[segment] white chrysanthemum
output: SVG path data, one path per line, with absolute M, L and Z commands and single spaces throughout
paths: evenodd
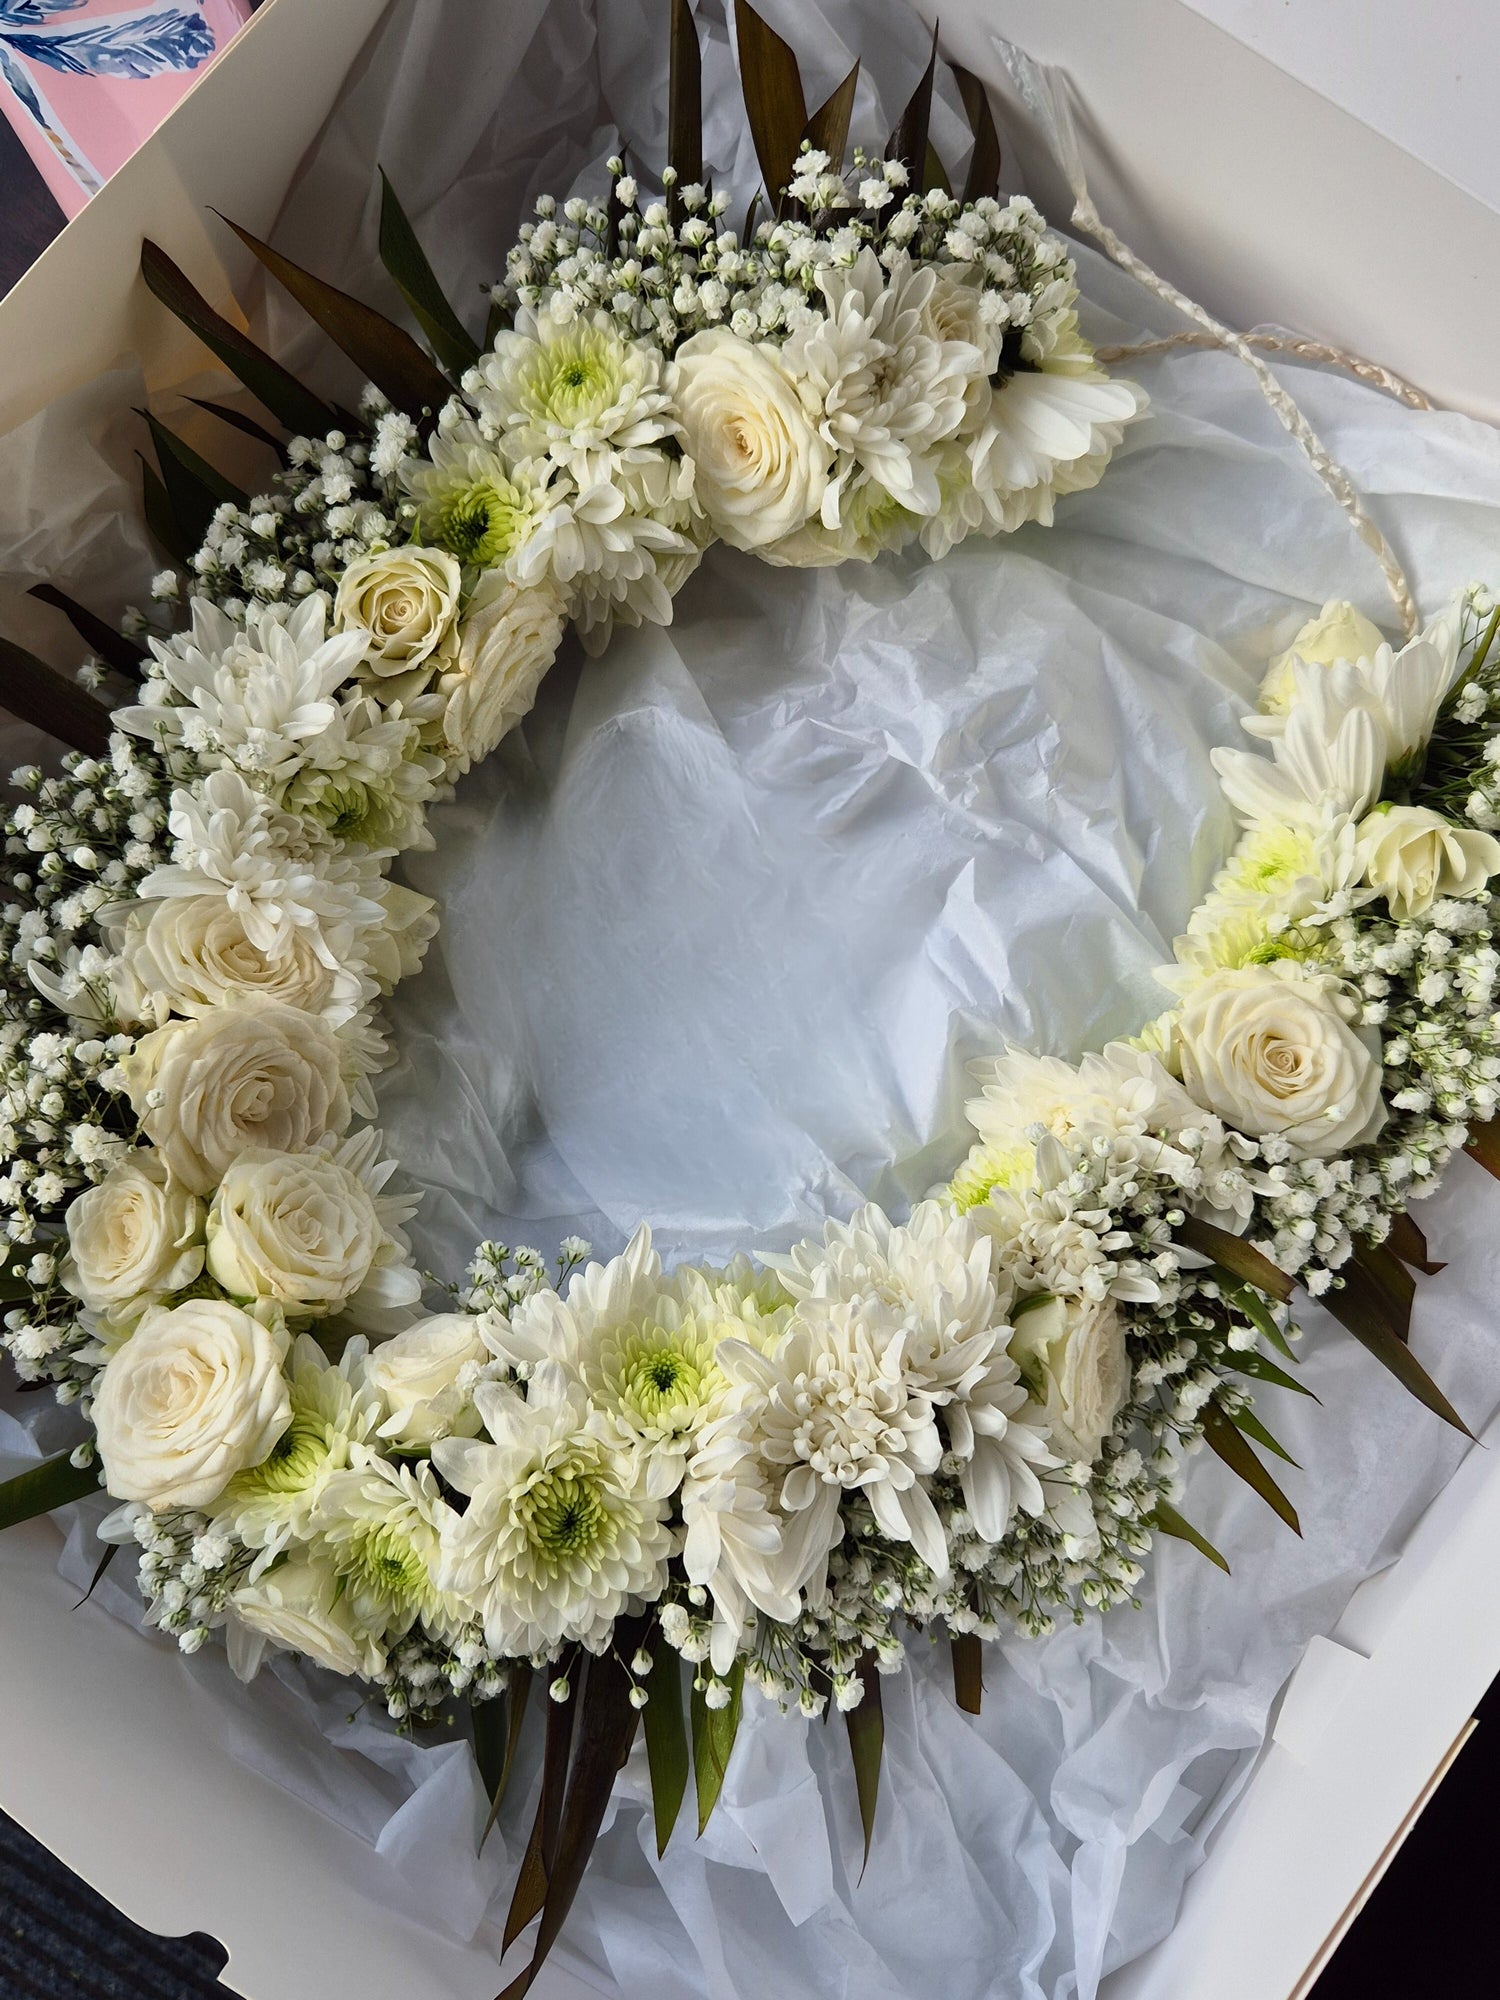
M 518 462 L 486 438 L 477 423 L 467 418 L 444 423 L 428 444 L 425 458 L 405 462 L 402 482 L 418 505 L 418 525 L 423 542 L 454 554 L 466 567 L 487 570 L 502 567 L 557 499 L 560 491 L 550 463 Z
M 320 960 L 336 968 L 348 962 L 346 929 L 373 929 L 383 924 L 383 908 L 372 896 L 379 883 L 358 862 L 310 845 L 302 822 L 272 806 L 236 772 L 224 768 L 211 773 L 198 788 L 174 791 L 168 823 L 174 840 L 172 863 L 154 869 L 139 886 L 142 899 L 219 894 L 240 919 L 248 940 L 267 957 L 281 954 L 296 931 L 306 931 Z
M 311 818 L 341 845 L 356 843 L 383 856 L 432 842 L 424 827 L 423 809 L 433 797 L 443 776 L 442 759 L 422 752 L 420 725 L 386 708 L 369 693 L 350 693 L 339 705 L 330 726 L 313 741 L 282 799 L 287 811 Z
M 685 1269 L 667 1279 L 644 1224 L 621 1255 L 604 1265 L 591 1264 L 573 1276 L 565 1299 L 546 1289 L 519 1304 L 508 1322 L 488 1335 L 491 1347 L 506 1361 L 532 1368 L 550 1358 L 582 1385 L 600 1419 L 622 1447 L 638 1454 L 651 1498 L 664 1498 L 676 1490 L 700 1435 L 728 1409 L 733 1390 L 716 1357 L 720 1341 L 735 1336 L 762 1348 L 778 1335 L 787 1315 L 785 1307 L 764 1312 L 757 1296 L 722 1273 Z
M 1244 835 L 1215 879 L 1212 894 L 1222 902 L 1263 907 L 1292 922 L 1311 915 L 1332 896 L 1348 888 L 1358 879 L 1357 828 L 1350 816 L 1329 805 L 1324 811 L 1291 821 L 1269 821 L 1254 827 Z
M 445 1528 L 439 1582 L 482 1620 L 490 1650 L 502 1657 L 548 1655 L 572 1641 L 598 1652 L 608 1645 L 615 1621 L 633 1600 L 659 1597 L 674 1544 L 662 1501 L 650 1499 L 639 1455 L 620 1444 L 558 1367 L 548 1364 L 534 1372 L 526 1397 L 495 1384 L 481 1384 L 474 1397 L 491 1441 L 450 1438 L 434 1443 L 432 1459 L 445 1480 L 470 1498 L 467 1511 Z
M 405 1635 L 419 1619 L 434 1633 L 453 1635 L 467 1622 L 462 1606 L 437 1586 L 444 1532 L 455 1516 L 444 1500 L 430 1465 L 398 1466 L 364 1449 L 353 1466 L 330 1477 L 324 1485 L 312 1521 L 346 1587 L 358 1623 L 389 1641 Z
M 530 590 L 554 585 L 586 634 L 600 628 L 606 637 L 611 619 L 627 623 L 671 621 L 671 591 L 699 560 L 698 542 L 645 504 L 634 505 L 634 482 L 624 479 L 594 483 L 556 504 L 509 560 L 508 571 L 515 583 Z
M 1040 1474 L 1057 1466 L 1046 1416 L 1032 1403 L 1013 1355 L 997 1342 L 981 1377 L 962 1398 L 945 1407 L 943 1416 L 950 1452 L 959 1462 L 960 1486 L 977 1534 L 989 1542 L 1000 1543 L 1019 1511 L 1037 1518 L 1046 1508 Z
M 217 1522 L 250 1547 L 275 1557 L 293 1541 L 304 1541 L 310 1536 L 313 1512 L 329 1479 L 349 1466 L 353 1450 L 371 1436 L 380 1416 L 378 1401 L 362 1386 L 361 1373 L 367 1345 L 361 1339 L 350 1342 L 339 1364 L 331 1364 L 311 1336 L 302 1335 L 295 1342 L 288 1371 L 292 1421 L 262 1464 L 232 1479 L 212 1511 Z
M 1220 746 L 1211 757 L 1227 799 L 1249 826 L 1313 823 L 1332 813 L 1360 818 L 1379 797 L 1388 763 L 1393 761 L 1394 741 L 1386 714 L 1359 670 L 1341 666 L 1308 670 L 1317 677 L 1299 681 L 1298 699 L 1286 717 L 1258 719 L 1282 725 L 1271 739 L 1271 756 Z
M 1349 709 L 1368 708 L 1378 725 L 1387 764 L 1396 769 L 1407 765 L 1425 749 L 1444 699 L 1460 671 L 1461 621 L 1457 606 L 1452 606 L 1398 652 L 1376 634 L 1377 645 L 1355 658 L 1341 658 L 1331 663 L 1294 657 L 1287 666 L 1290 683 L 1282 712 L 1246 716 L 1243 727 L 1251 734 L 1276 743 L 1294 734 L 1295 722 L 1315 692 L 1324 698 L 1315 711 L 1327 726 L 1337 727 Z
M 910 512 L 927 516 L 937 511 L 940 501 L 935 453 L 940 443 L 955 433 L 964 419 L 970 385 L 984 375 L 984 354 L 969 341 L 938 338 L 928 312 L 935 288 L 934 272 L 899 253 L 888 274 L 873 249 L 866 247 L 852 264 L 827 267 L 818 276 L 828 310 L 801 319 L 782 349 L 782 365 L 795 382 L 824 440 L 836 454 L 833 473 L 823 494 L 820 519 L 827 530 L 839 528 L 844 491 L 861 471 Z
M 683 1563 L 689 1582 L 708 1589 L 714 1612 L 709 1655 L 717 1673 L 728 1673 L 756 1611 L 784 1623 L 793 1623 L 801 1611 L 801 1587 L 827 1558 L 819 1537 L 822 1526 L 814 1509 L 787 1516 L 775 1506 L 775 1492 L 782 1476 L 757 1450 L 753 1422 L 738 1412 L 720 1420 L 703 1435 L 688 1468 L 680 1496 L 685 1532 Z
M 803 1299 L 776 1347 L 768 1355 L 739 1340 L 722 1343 L 719 1365 L 755 1399 L 748 1412 L 760 1455 L 782 1471 L 777 1503 L 788 1513 L 810 1515 L 802 1530 L 808 1547 L 825 1556 L 842 1538 L 840 1507 L 844 1493 L 863 1490 L 882 1533 L 896 1541 L 909 1542 L 939 1578 L 949 1571 L 943 1525 L 923 1480 L 937 1469 L 942 1453 L 933 1400 L 906 1368 L 907 1330 L 896 1312 L 870 1294 L 857 1300 Z M 811 1595 L 820 1594 L 816 1573 Z
M 522 309 L 512 330 L 499 332 L 493 349 L 464 380 L 485 428 L 518 460 L 548 458 L 569 472 L 581 490 L 610 481 L 619 466 L 674 433 L 671 366 L 656 343 L 625 340 L 610 316 L 602 311 L 563 322 Z
M 150 643 L 161 673 L 177 700 L 141 703 L 115 711 L 116 725 L 162 745 L 182 744 L 210 766 L 223 761 L 250 775 L 261 786 L 277 795 L 300 766 L 307 744 L 335 721 L 335 692 L 355 675 L 366 648 L 361 634 L 327 634 L 328 598 L 317 591 L 296 606 L 253 604 L 242 627 L 205 599 L 194 597 L 190 632 Z

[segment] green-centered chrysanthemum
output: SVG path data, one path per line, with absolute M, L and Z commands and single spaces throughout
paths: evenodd
M 1317 828 L 1288 823 L 1265 823 L 1248 832 L 1227 862 L 1214 887 L 1227 898 L 1250 898 L 1276 901 L 1294 893 L 1303 882 L 1322 877 L 1325 838 Z
M 567 469 L 582 488 L 616 475 L 623 464 L 648 456 L 677 428 L 663 378 L 664 358 L 655 343 L 627 340 L 604 312 L 566 322 L 522 312 L 515 327 L 497 335 L 493 351 L 481 359 L 469 384 L 483 433 L 498 440 L 517 462 L 548 460 Z
M 996 1188 L 1009 1189 L 1029 1185 L 1035 1168 L 1035 1148 L 1027 1142 L 1010 1149 L 982 1144 L 975 1145 L 950 1182 L 947 1194 L 961 1214 L 987 1201 Z
M 404 480 L 418 507 L 418 535 L 425 544 L 447 550 L 465 566 L 482 570 L 499 567 L 529 537 L 547 504 L 538 482 L 528 471 L 513 465 L 481 437 L 475 425 L 465 423 L 431 438 L 426 459 L 408 468 Z
M 455 1629 L 463 1619 L 434 1581 L 441 1557 L 441 1529 L 450 1514 L 429 1464 L 397 1465 L 369 1454 L 360 1454 L 365 1461 L 328 1479 L 313 1518 L 358 1619 L 365 1628 L 387 1639 L 403 1635 L 420 1618 L 436 1631 Z
M 293 1419 L 265 1462 L 234 1477 L 214 1508 L 214 1515 L 251 1548 L 276 1549 L 308 1536 L 312 1515 L 329 1480 L 349 1465 L 351 1449 L 369 1435 L 380 1413 L 366 1394 L 356 1392 L 346 1368 L 330 1365 L 315 1341 L 304 1335 L 295 1344 L 289 1387 Z

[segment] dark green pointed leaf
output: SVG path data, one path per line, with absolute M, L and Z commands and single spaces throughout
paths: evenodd
M 246 335 L 211 308 L 177 265 L 155 243 L 148 241 L 142 246 L 141 271 L 151 291 L 220 359 L 283 426 L 292 432 L 321 438 L 335 425 L 335 413 Z
M 1207 1221 L 1189 1214 L 1175 1233 L 1183 1244 L 1207 1257 L 1241 1282 L 1252 1286 L 1283 1304 L 1290 1301 L 1294 1281 L 1244 1239 Z
M 709 1709 L 702 1690 L 694 1688 L 691 1703 L 691 1732 L 698 1812 L 698 1833 L 702 1835 L 722 1789 L 741 1716 L 743 1693 L 744 1661 L 738 1659 L 726 1677 L 730 1690 L 730 1702 L 721 1709 Z
M 492 298 L 487 313 L 485 333 L 485 351 L 492 349 L 499 332 L 508 329 L 512 323 L 513 315 L 511 307 L 504 300 Z
M 475 1758 L 488 1801 L 493 1800 L 502 1782 L 508 1736 L 508 1693 L 503 1693 L 497 1698 L 470 1703 L 470 1717 Z
M 861 1879 L 869 1857 L 878 1802 L 884 1740 L 883 1710 L 879 1676 L 873 1654 L 866 1654 L 859 1664 L 858 1671 L 865 1690 L 860 1704 L 845 1715 L 854 1770 L 864 1843 Z
M 1470 1127 L 1465 1150 L 1493 1176 L 1500 1178 L 1500 1117 Z
M 120 1545 L 116 1543 L 109 1543 L 104 1546 L 103 1552 L 96 1566 L 87 1590 L 74 1606 L 74 1610 L 82 1608 L 91 1598 L 119 1551 Z
M 497 1783 L 489 1792 L 490 1804 L 480 1841 L 481 1850 L 496 1822 L 507 1791 L 527 1710 L 534 1673 L 526 1662 L 517 1662 L 511 1667 L 508 1688 L 504 1699 L 506 1734 Z
M 669 60 L 669 113 L 668 160 L 678 176 L 669 198 L 669 212 L 675 223 L 681 212 L 680 190 L 683 185 L 703 182 L 701 71 L 701 55 L 694 18 L 689 0 L 672 0 Z
M 109 706 L 71 677 L 11 641 L 0 638 L 0 707 L 74 748 L 99 758 L 108 754 L 111 725 Z
M 213 415 L 221 421 L 280 453 L 282 445 L 275 435 L 252 417 L 232 406 L 203 398 L 191 397 L 187 399 L 197 407 Z
M 1392 1322 L 1390 1303 L 1383 1292 L 1354 1261 L 1344 1267 L 1342 1285 L 1324 1294 L 1319 1302 L 1421 1403 L 1467 1437 L 1474 1436 L 1401 1338 Z
M 1294 1351 L 1270 1309 L 1260 1294 L 1248 1287 L 1239 1287 L 1235 1285 L 1231 1274 L 1220 1271 L 1218 1275 L 1225 1286 L 1225 1300 L 1242 1314 L 1269 1343 L 1288 1360 L 1297 1360 Z
M 1248 1485 L 1300 1536 L 1301 1530 L 1296 1510 L 1240 1432 L 1217 1405 L 1210 1403 L 1204 1413 L 1204 1439 L 1221 1460 Z
M 630 1701 L 632 1681 L 622 1661 L 631 1655 L 645 1634 L 645 1618 L 619 1621 L 610 1651 L 589 1660 L 580 1707 L 577 1750 L 572 1764 L 554 1852 L 549 1863 L 547 1890 L 530 1966 L 505 1989 L 503 2000 L 523 2000 L 554 1945 L 586 1872 L 617 1775 L 628 1756 L 640 1718 Z
M 194 551 L 188 546 L 175 517 L 170 499 L 159 474 L 143 455 L 137 453 L 142 471 L 143 511 L 147 527 L 160 548 L 175 567 L 186 567 Z
M 1446 1267 L 1445 1263 L 1431 1260 L 1425 1234 L 1408 1211 L 1393 1215 L 1387 1242 L 1391 1250 L 1404 1262 L 1425 1275 L 1436 1275 Z
M 1229 1564 L 1217 1548 L 1173 1507 L 1165 1501 L 1158 1501 L 1150 1519 L 1152 1526 L 1166 1535 L 1187 1542 L 1222 1570 L 1226 1575 L 1231 1573 Z
M 1252 1409 L 1244 1408 L 1231 1413 L 1230 1420 L 1241 1433 L 1296 1469 L 1301 1469 L 1298 1463 L 1274 1436 Z
M 768 204 L 774 213 L 779 207 L 788 181 L 793 177 L 795 159 L 809 118 L 799 67 L 793 50 L 758 14 L 748 0 L 735 0 L 735 16 L 742 89 L 751 133 L 761 171 Z
M 950 178 L 942 160 L 930 139 L 927 145 L 923 173 L 922 186 L 924 193 L 938 188 L 951 197 L 953 191 Z
M 406 331 L 360 301 L 317 278 L 232 221 L 229 226 L 356 366 L 395 406 L 417 422 L 429 411 L 434 417 L 452 395 L 452 385 Z
M 977 1633 L 951 1635 L 950 1643 L 955 1699 L 958 1707 L 966 1713 L 977 1715 L 981 1713 L 983 1688 L 981 1643 Z
M 139 682 L 143 666 L 139 648 L 107 622 L 49 583 L 31 586 L 28 594 L 62 612 L 91 651 L 106 665 L 124 677 Z
M 1357 1265 L 1364 1278 L 1380 1292 L 1389 1309 L 1390 1324 L 1401 1340 L 1409 1341 L 1411 1314 L 1415 1298 L 1416 1283 L 1414 1274 L 1387 1244 L 1377 1245 L 1356 1241 L 1351 1262 Z
M 664 1855 L 679 1815 L 689 1775 L 690 1760 L 683 1699 L 681 1657 L 657 1628 L 651 1643 L 653 1664 L 647 1685 L 648 1700 L 643 1714 L 658 1856 Z
M 545 1905 L 549 1879 L 560 1835 L 575 1720 L 579 1704 L 579 1659 L 575 1652 L 553 1677 L 565 1676 L 570 1684 L 567 1698 L 562 1701 L 547 1701 L 541 1792 L 537 1812 L 512 1899 L 503 1935 L 503 1951 L 507 1949 Z
M 1000 143 L 986 88 L 980 79 L 967 69 L 954 65 L 953 71 L 974 140 L 974 144 L 962 197 L 964 204 L 998 196 L 1001 165 Z
M 930 118 L 937 57 L 937 30 L 935 26 L 929 61 L 887 145 L 887 157 L 900 160 L 907 168 L 912 189 L 924 186 L 928 151 Z
M 1272 1385 L 1321 1401 L 1309 1387 L 1257 1350 L 1244 1353 L 1233 1353 L 1228 1362 L 1236 1371 Z
M 180 537 L 192 552 L 202 546 L 217 507 L 225 502 L 243 508 L 248 497 L 147 410 L 140 413 L 150 429 L 163 482 Z
M 857 60 L 850 72 L 808 120 L 803 136 L 811 147 L 828 154 L 831 172 L 842 172 L 860 69 Z
M 66 1506 L 99 1490 L 99 1477 L 97 1465 L 81 1470 L 72 1465 L 70 1455 L 65 1453 L 32 1467 L 0 1484 L 0 1531 Z
M 382 262 L 428 338 L 438 362 L 457 379 L 479 358 L 479 348 L 448 300 L 383 168 L 380 169 L 382 200 L 379 231 L 379 250 Z

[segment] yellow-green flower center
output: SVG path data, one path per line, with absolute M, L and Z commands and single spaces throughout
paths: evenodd
M 618 363 L 605 336 L 597 329 L 583 326 L 573 328 L 541 352 L 531 363 L 521 383 L 527 404 L 538 418 L 569 433 L 584 429 L 610 409 L 618 398 L 622 380 Z
M 341 1566 L 356 1594 L 374 1599 L 379 1605 L 392 1611 L 405 1610 L 429 1588 L 428 1568 L 408 1537 L 393 1525 L 373 1527 L 369 1533 L 352 1539 L 341 1551 Z
M 452 491 L 425 513 L 423 528 L 429 539 L 458 557 L 462 564 L 485 568 L 494 567 L 518 545 L 530 527 L 533 512 L 529 497 L 520 487 L 497 475 Z
M 1010 1188 L 1029 1179 L 1035 1167 L 1034 1149 L 1030 1145 L 1005 1149 L 980 1145 L 975 1147 L 954 1176 L 949 1186 L 949 1194 L 960 1213 L 985 1203 L 996 1188 Z
M 253 1494 L 292 1494 L 300 1491 L 315 1479 L 326 1463 L 330 1450 L 327 1426 L 321 1419 L 310 1415 L 294 1415 L 293 1421 L 262 1464 L 238 1476 L 235 1482 L 235 1492 L 246 1497 Z
M 545 1566 L 559 1566 L 590 1555 L 608 1535 L 611 1520 L 598 1492 L 596 1482 L 577 1464 L 541 1472 L 516 1504 L 516 1516 L 534 1552 Z

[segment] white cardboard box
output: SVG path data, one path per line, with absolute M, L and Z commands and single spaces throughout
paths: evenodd
M 1175 0 L 945 0 L 943 50 L 1002 87 L 995 31 L 1071 74 L 1093 193 L 1104 216 L 1148 260 L 1232 324 L 1281 323 L 1379 358 L 1451 404 L 1500 420 L 1493 272 L 1500 267 L 1500 214 Z M 351 2000 L 489 2000 L 500 1983 L 490 1939 L 463 1950 L 367 1899 L 361 1842 L 232 1758 L 192 1693 L 191 1670 L 88 1606 L 56 1575 L 57 1532 L 45 1521 L 0 1539 L 0 1804 L 129 1914 L 159 1932 L 209 1931 L 229 1948 L 228 1983 L 252 2000 L 290 1991 Z M 1500 1663 L 1500 1454 L 1475 1450 L 1416 1530 L 1399 1566 L 1359 1590 L 1331 1638 L 1314 1642 L 1292 1681 L 1254 1778 L 1191 1881 L 1175 1934 L 1104 1985 L 1108 2000 L 1296 2000 L 1307 1988 L 1465 1738 L 1474 1705 Z M 7 429 L 134 351 L 157 389 L 200 369 L 203 355 L 135 281 L 141 235 L 159 239 L 215 303 L 227 304 L 248 263 L 206 216 L 212 205 L 263 231 L 381 11 L 382 0 L 272 0 L 232 49 L 0 305 L 0 428 Z M 1426 260 L 1446 273 L 1444 313 L 1432 314 L 1419 287 L 1391 282 L 1392 220 L 1419 216 Z M 1059 222 L 1070 204 L 1012 98 L 1010 136 L 1030 188 Z M 572 2000 L 590 1990 L 554 1964 L 535 1989 L 542 2000 Z

